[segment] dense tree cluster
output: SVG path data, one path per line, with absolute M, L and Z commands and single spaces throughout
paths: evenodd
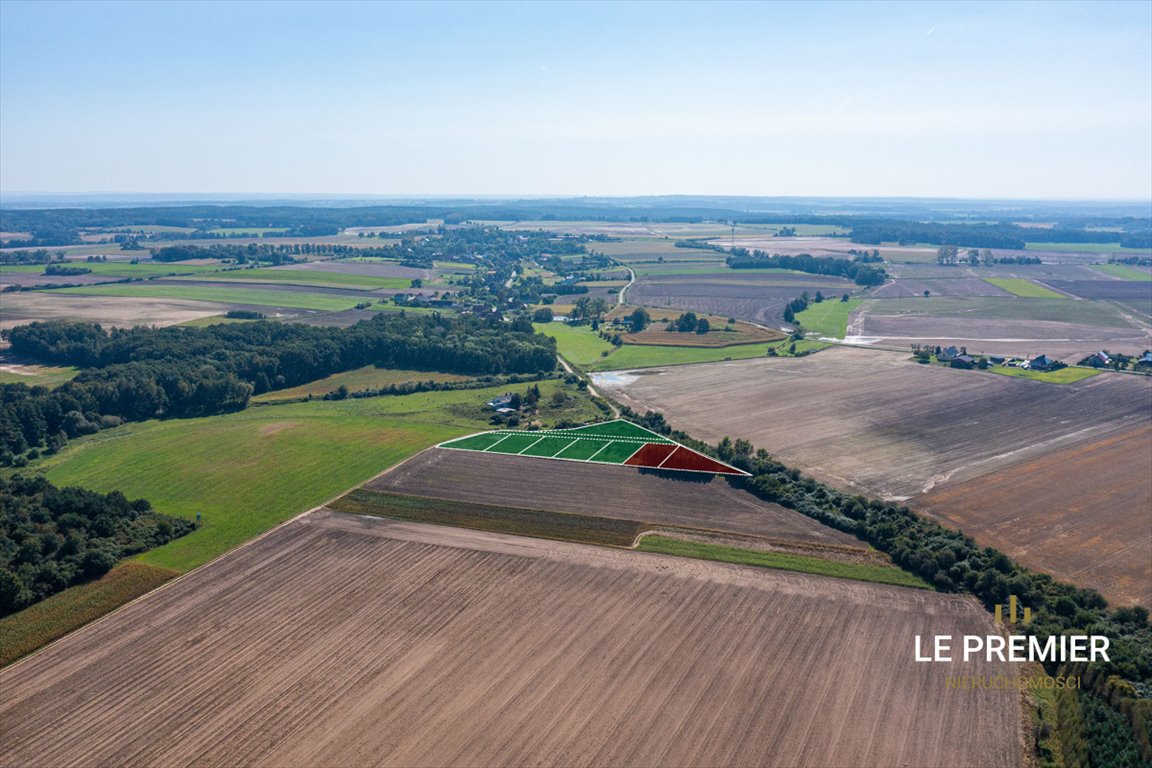
M 49 276 L 76 276 L 93 272 L 90 268 L 57 263 L 58 264 L 50 264 L 46 266 L 43 274 Z
M 785 307 L 783 314 L 783 318 L 785 322 L 792 323 L 796 323 L 795 314 L 801 312 L 808 308 L 810 301 L 808 291 L 804 291 L 801 296 L 789 302 Z M 823 296 L 818 292 L 818 302 L 823 302 Z
M 204 259 L 221 259 L 243 264 L 252 261 L 265 262 L 271 265 L 278 265 L 295 261 L 291 246 L 273 246 L 261 244 L 235 245 L 219 245 L 215 244 L 207 247 L 192 245 L 178 245 L 163 247 L 151 250 L 152 261 L 165 262 L 174 262 Z
M 68 439 L 126 421 L 163 417 L 199 416 L 243 409 L 252 394 L 303 384 L 342 371 L 373 365 L 473 374 L 534 373 L 554 370 L 555 340 L 502 321 L 400 314 L 381 314 L 347 328 L 327 328 L 264 321 L 197 328 L 183 327 L 115 329 L 108 331 L 92 323 L 46 322 L 19 326 L 5 332 L 14 352 L 37 360 L 86 368 L 77 377 L 53 390 L 19 384 L 0 385 L 0 449 L 6 462 L 33 448 L 57 449 Z
M 57 488 L 41 476 L 28 477 L 17 475 L 7 480 L 0 476 L 0 616 L 7 615 L 77 583 L 101 576 L 113 567 L 119 559 L 156 547 L 190 532 L 194 527 L 191 522 L 156 513 L 144 499 L 130 501 L 120 492 L 101 494 L 79 488 Z
M 814 274 L 843 277 L 849 279 L 862 286 L 880 285 L 887 281 L 888 275 L 882 267 L 873 266 L 860 257 L 850 259 L 815 257 L 809 254 L 787 255 L 769 255 L 761 251 L 749 252 L 745 249 L 733 249 L 726 262 L 731 269 L 788 269 Z

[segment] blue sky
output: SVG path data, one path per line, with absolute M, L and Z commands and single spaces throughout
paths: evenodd
M 61 3 L 1 1 L 0 6 L 0 190 L 9 191 L 407 194 L 700 194 L 1104 198 L 1152 198 L 1152 2 L 1086 3 L 373 3 Z

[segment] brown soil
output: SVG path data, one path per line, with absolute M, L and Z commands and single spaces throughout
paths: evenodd
M 913 506 L 1001 550 L 1030 567 L 1097 590 L 1114 603 L 1152 605 L 1152 425 L 1147 425 L 1055 452 L 964 483 L 943 488 L 916 500 Z
M 539 509 L 780 538 L 817 543 L 865 547 L 855 536 L 833 529 L 796 512 L 762 501 L 741 489 L 741 481 L 695 472 L 661 472 L 654 470 L 478 452 L 430 449 L 368 483 L 365 489 L 517 508 Z
M 454 529 L 318 514 L 296 521 L 0 672 L 0 764 L 15 766 L 103 765 L 440 766 L 462 765 L 1021 766 L 1019 696 L 1011 691 L 946 690 L 944 675 L 1000 673 L 1008 665 L 915 663 L 912 653 L 915 634 L 993 632 L 987 612 L 965 599 L 915 590 Z

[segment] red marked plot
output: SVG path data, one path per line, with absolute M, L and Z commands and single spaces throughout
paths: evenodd
M 650 467 L 657 467 L 678 447 L 672 444 L 646 443 L 632 456 L 625 463 L 626 465 Z
M 680 446 L 664 461 L 660 468 L 671 470 L 687 470 L 709 472 L 720 474 L 735 475 L 744 474 L 735 469 L 689 449 Z

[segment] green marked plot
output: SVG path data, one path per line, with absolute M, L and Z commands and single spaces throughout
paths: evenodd
M 621 420 L 567 430 L 563 434 L 595 436 L 607 436 L 642 439 L 649 442 L 671 442 L 657 434 L 629 422 Z
M 572 442 L 571 438 L 553 437 L 545 437 L 537 443 L 524 451 L 521 455 L 530 456 L 553 457 Z
M 617 464 L 621 464 L 634 454 L 643 444 L 631 441 L 613 441 L 593 458 L 593 462 L 600 462 Z
M 519 453 L 541 439 L 541 435 L 528 432 L 520 434 L 513 434 L 509 435 L 504 439 L 494 443 L 487 450 L 487 452 L 498 453 L 515 454 Z
M 984 277 L 984 281 L 1001 288 L 1019 297 L 1030 298 L 1067 299 L 1067 297 L 1043 286 L 1037 284 L 1030 280 L 1022 278 L 1004 278 Z
M 596 439 L 587 439 L 583 438 L 573 440 L 569 446 L 553 457 L 557 458 L 579 460 L 586 460 L 603 448 L 608 441 Z
M 445 447 L 482 451 L 486 449 L 502 438 L 505 435 L 494 433 L 485 433 L 450 441 L 444 444 Z

